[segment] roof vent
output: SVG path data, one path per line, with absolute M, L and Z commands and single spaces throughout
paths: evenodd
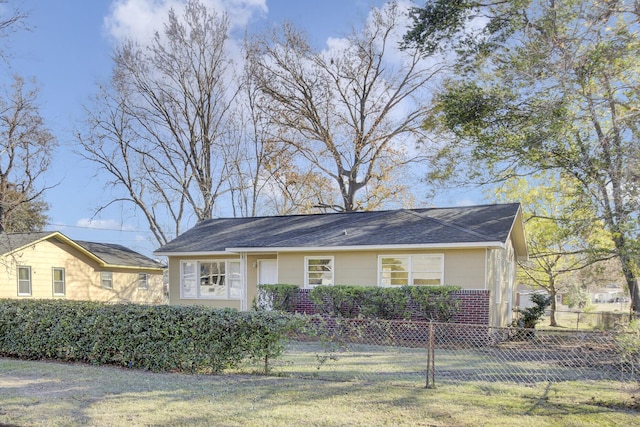
M 348 234 L 346 229 L 343 230 L 343 235 L 347 236 L 346 235 Z

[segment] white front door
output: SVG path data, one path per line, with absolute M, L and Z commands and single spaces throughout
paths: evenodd
M 258 284 L 278 284 L 277 265 L 277 260 L 258 260 Z

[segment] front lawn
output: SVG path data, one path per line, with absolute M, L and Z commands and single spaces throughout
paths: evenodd
M 120 426 L 170 425 L 175 426 L 272 426 L 295 425 L 334 426 L 404 425 L 419 426 L 483 426 L 506 425 L 533 426 L 636 426 L 640 415 L 640 400 L 637 386 L 612 382 L 568 382 L 533 386 L 472 383 L 460 385 L 440 385 L 434 390 L 409 385 L 367 382 L 366 375 L 351 381 L 335 381 L 247 375 L 194 375 L 171 373 L 156 373 L 105 366 L 16 360 L 0 358 L 0 424 L 20 426 Z

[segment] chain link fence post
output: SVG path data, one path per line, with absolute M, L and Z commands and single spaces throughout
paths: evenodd
M 429 324 L 429 329 L 427 343 L 427 358 L 426 381 L 426 388 L 435 388 L 435 354 L 434 323 L 432 320 Z

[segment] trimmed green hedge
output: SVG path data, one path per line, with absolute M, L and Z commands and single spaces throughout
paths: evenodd
M 460 310 L 460 301 L 454 294 L 461 288 L 454 286 L 415 286 L 389 287 L 338 285 L 334 286 L 316 286 L 309 294 L 309 298 L 316 308 L 316 312 L 333 317 L 352 318 L 374 318 L 390 320 L 415 318 L 425 320 L 434 320 L 444 322 L 450 321 Z M 295 298 L 300 289 L 297 285 L 277 284 L 273 285 L 259 285 L 259 297 L 254 303 L 254 310 L 272 310 L 293 313 L 295 309 Z
M 155 371 L 220 372 L 225 369 L 237 367 L 241 362 L 248 360 L 264 361 L 268 370 L 268 359 L 279 356 L 283 349 L 282 340 L 296 323 L 296 317 L 284 313 L 263 311 L 241 312 L 230 309 L 215 309 L 198 306 L 149 306 L 130 304 L 109 304 L 80 301 L 46 300 L 0 300 L 0 355 L 28 359 L 52 359 L 124 366 Z
M 258 297 L 254 299 L 253 306 L 254 310 L 273 310 L 293 313 L 295 309 L 295 298 L 300 288 L 296 285 L 286 284 L 263 284 L 258 286 Z
M 398 319 L 418 318 L 423 320 L 450 321 L 459 310 L 460 301 L 453 294 L 461 288 L 453 286 L 405 286 L 392 288 L 339 285 L 335 286 L 318 286 L 311 291 L 309 296 L 311 300 L 321 313 L 336 317 L 351 318 L 357 317 L 387 319 L 387 320 Z

